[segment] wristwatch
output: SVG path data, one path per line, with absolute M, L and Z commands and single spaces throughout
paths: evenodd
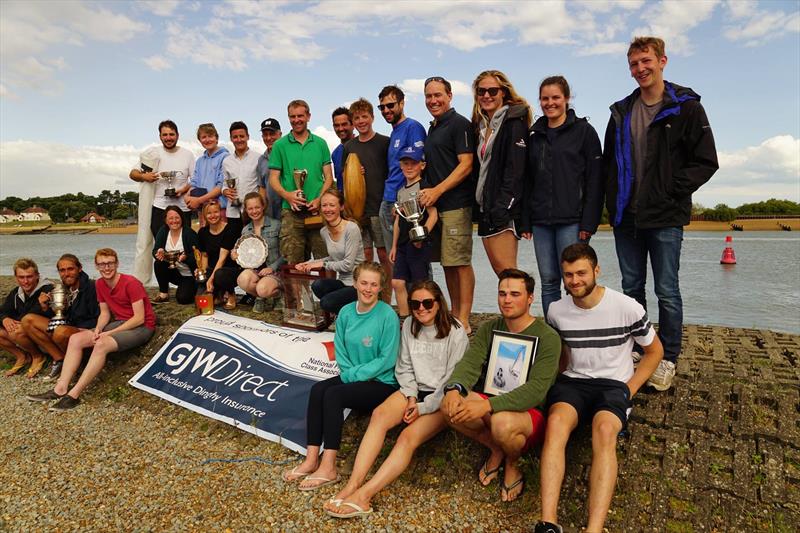
M 453 384 L 448 385 L 444 388 L 444 392 L 446 393 L 450 391 L 454 390 L 458 391 L 461 396 L 467 396 L 467 390 L 461 384 L 457 383 L 453 383 Z

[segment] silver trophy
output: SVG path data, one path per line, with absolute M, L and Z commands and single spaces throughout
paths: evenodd
M 303 190 L 304 184 L 306 180 L 309 172 L 305 169 L 294 169 L 293 174 L 293 179 L 295 184 L 296 190 L 296 195 L 301 199 L 305 201 L 306 200 L 306 196 Z M 300 210 L 303 211 L 308 208 L 304 208 Z
M 66 325 L 67 321 L 63 314 L 64 310 L 69 306 L 68 291 L 62 283 L 56 282 L 50 294 L 50 307 L 55 311 L 55 315 L 49 322 L 47 329 L 47 331 L 52 333 L 58 326 Z
M 239 207 L 241 205 L 241 201 L 238 197 L 237 182 L 239 178 L 233 177 L 229 178 L 225 178 L 225 185 L 230 189 L 237 190 L 237 197 L 231 201 L 230 205 L 235 207 Z
M 168 262 L 168 268 L 175 269 L 180 256 L 184 252 L 180 251 L 165 251 L 163 260 Z
M 167 187 L 164 192 L 164 196 L 172 198 L 177 197 L 177 192 L 172 182 L 173 179 L 182 177 L 183 173 L 182 171 L 174 171 L 164 171 L 160 172 L 160 176 L 167 181 Z
M 396 202 L 394 204 L 397 213 L 412 225 L 409 231 L 409 237 L 412 242 L 420 242 L 425 240 L 428 235 L 428 230 L 424 225 L 420 225 L 420 221 L 422 220 L 424 213 L 418 203 L 416 195 L 400 203 Z

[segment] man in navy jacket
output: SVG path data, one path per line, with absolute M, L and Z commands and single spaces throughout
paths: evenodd
M 614 233 L 624 292 L 646 308 L 645 287 L 649 254 L 659 311 L 659 336 L 664 348 L 664 360 L 647 383 L 659 390 L 667 390 L 671 385 L 681 345 L 683 311 L 678 276 L 683 228 L 690 221 L 692 193 L 710 179 L 718 167 L 717 157 L 713 135 L 699 96 L 692 90 L 664 80 L 663 71 L 667 63 L 663 39 L 655 37 L 636 37 L 628 49 L 628 69 L 639 87 L 629 96 L 611 106 L 611 116 L 605 136 L 604 157 L 606 168 L 606 203 Z

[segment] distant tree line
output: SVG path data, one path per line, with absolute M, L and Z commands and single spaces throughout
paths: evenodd
M 89 212 L 93 211 L 109 219 L 124 219 L 136 215 L 138 203 L 138 192 L 126 192 L 103 190 L 97 196 L 87 195 L 81 193 L 47 197 L 33 197 L 26 199 L 10 196 L 0 200 L 0 209 L 9 208 L 19 213 L 27 208 L 35 206 L 41 207 L 47 210 L 51 219 L 56 222 L 64 222 L 70 219 L 78 221 Z
M 747 203 L 735 208 L 730 207 L 724 203 L 718 204 L 713 208 L 706 208 L 699 204 L 695 203 L 692 207 L 692 214 L 701 214 L 704 220 L 730 222 L 742 216 L 755 215 L 777 216 L 790 215 L 800 215 L 800 203 L 794 202 L 789 200 L 769 199 L 769 200 L 753 203 Z

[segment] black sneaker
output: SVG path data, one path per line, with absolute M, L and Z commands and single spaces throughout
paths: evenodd
M 68 395 L 65 395 L 49 408 L 50 411 L 54 411 L 59 412 L 66 411 L 74 408 L 80 404 L 80 398 L 74 398 Z
M 35 394 L 27 395 L 26 397 L 29 401 L 45 403 L 54 400 L 60 400 L 63 396 L 58 394 L 53 390 L 51 390 L 40 394 Z
M 255 298 L 249 294 L 245 293 L 240 299 L 238 303 L 240 305 L 251 305 L 255 302 Z
M 538 521 L 534 529 L 534 533 L 563 533 L 563 529 L 560 525 L 548 522 Z
M 50 381 L 57 380 L 60 375 L 63 365 L 63 361 L 55 361 L 52 365 L 48 374 L 41 379 L 44 381 Z

